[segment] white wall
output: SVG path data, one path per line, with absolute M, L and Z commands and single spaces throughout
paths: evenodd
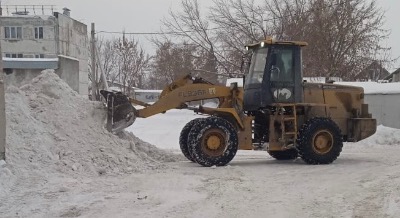
M 155 102 L 158 100 L 161 93 L 161 90 L 135 90 L 134 94 L 134 98 L 137 100 L 148 103 Z
M 58 23 L 59 39 L 58 50 L 59 54 L 76 58 L 79 62 L 79 93 L 83 95 L 88 95 L 88 60 L 89 56 L 88 43 L 88 39 L 87 26 L 73 19 L 68 16 L 58 13 L 57 15 Z
M 75 91 L 81 94 L 84 94 L 80 92 L 80 82 L 81 84 L 79 69 L 79 62 L 77 59 L 68 57 L 66 56 L 59 56 L 59 68 L 55 71 L 58 76 L 63 80 Z
M 3 57 L 7 53 L 20 53 L 24 54 L 24 57 L 29 57 L 36 54 L 44 54 L 46 58 L 53 58 L 57 57 L 56 48 L 55 36 L 56 28 L 56 22 L 55 17 L 51 16 L 30 16 L 26 17 L 18 16 L 12 16 L 8 17 L 0 17 L 2 23 L 1 27 L 2 29 L 1 40 Z M 5 39 L 4 31 L 4 27 L 8 27 L 6 26 L 22 27 L 22 39 L 14 40 Z M 34 27 L 43 27 L 43 39 L 35 39 L 34 31 Z
M 365 101 L 369 106 L 369 110 L 373 117 L 377 119 L 377 123 L 386 126 L 400 129 L 400 93 L 395 93 L 393 94 L 365 94 Z

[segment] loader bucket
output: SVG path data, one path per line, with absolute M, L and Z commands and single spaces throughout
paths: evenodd
M 136 110 L 129 101 L 128 97 L 120 92 L 112 92 L 101 90 L 100 92 L 106 100 L 107 108 L 107 122 L 106 126 L 107 130 L 113 133 L 117 133 L 121 131 L 127 127 L 133 124 L 136 118 Z

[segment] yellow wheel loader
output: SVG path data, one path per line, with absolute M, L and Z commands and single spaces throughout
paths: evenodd
M 289 160 L 301 157 L 307 164 L 330 164 L 340 155 L 344 142 L 357 142 L 374 134 L 376 130 L 376 122 L 368 111 L 368 105 L 364 103 L 364 93 L 363 88 L 325 83 L 324 84 L 308 83 L 303 81 L 301 50 L 308 43 L 295 41 L 275 41 L 271 39 L 266 39 L 258 43 L 246 46 L 252 55 L 247 74 L 244 80 L 244 87 L 238 87 L 235 82 L 229 87 L 212 84 L 200 78 L 196 78 L 189 75 L 168 85 L 162 92 L 158 101 L 151 105 L 127 97 L 120 93 L 101 91 L 102 95 L 107 99 L 108 111 L 108 117 L 107 128 L 113 132 L 119 131 L 133 123 L 136 117 L 145 118 L 175 108 L 179 109 L 188 108 L 187 102 L 216 98 L 220 101 L 217 108 L 202 107 L 194 108 L 195 112 L 211 115 L 209 117 L 192 120 L 183 128 L 179 140 L 182 153 L 190 160 L 204 166 L 222 166 L 228 164 L 234 157 L 238 149 L 245 150 L 260 149 L 267 150 L 270 155 L 278 160 Z M 131 104 L 145 106 L 137 111 Z

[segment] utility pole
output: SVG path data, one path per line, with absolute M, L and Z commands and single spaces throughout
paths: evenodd
M 98 77 L 96 67 L 96 53 L 95 34 L 95 24 L 93 23 L 91 23 L 91 60 L 92 78 L 92 100 L 98 100 Z
M 6 137 L 6 123 L 5 104 L 5 98 L 4 83 L 2 62 L 0 59 L 0 70 L 1 68 L 0 77 L 0 160 L 5 159 L 5 155 Z
M 110 89 L 108 88 L 108 84 L 106 76 L 102 67 L 101 64 L 99 64 L 100 74 L 101 87 L 99 88 L 106 90 Z M 98 49 L 96 49 L 96 56 L 98 60 L 100 60 L 99 53 L 100 53 Z
M 1 49 L 1 44 L 0 46 L 0 160 L 5 160 L 5 156 L 6 136 L 6 122 L 5 103 L 5 90 L 4 92 L 5 80 L 3 70 L 2 56 Z M 1 34 L 1 29 L 0 32 Z

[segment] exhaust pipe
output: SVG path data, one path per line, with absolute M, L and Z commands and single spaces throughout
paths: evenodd
M 102 96 L 106 99 L 107 111 L 107 118 L 106 129 L 114 134 L 119 132 L 133 124 L 136 119 L 137 115 L 136 116 L 137 111 L 132 105 L 127 96 L 119 92 L 110 92 L 105 90 L 101 90 L 100 92 Z

